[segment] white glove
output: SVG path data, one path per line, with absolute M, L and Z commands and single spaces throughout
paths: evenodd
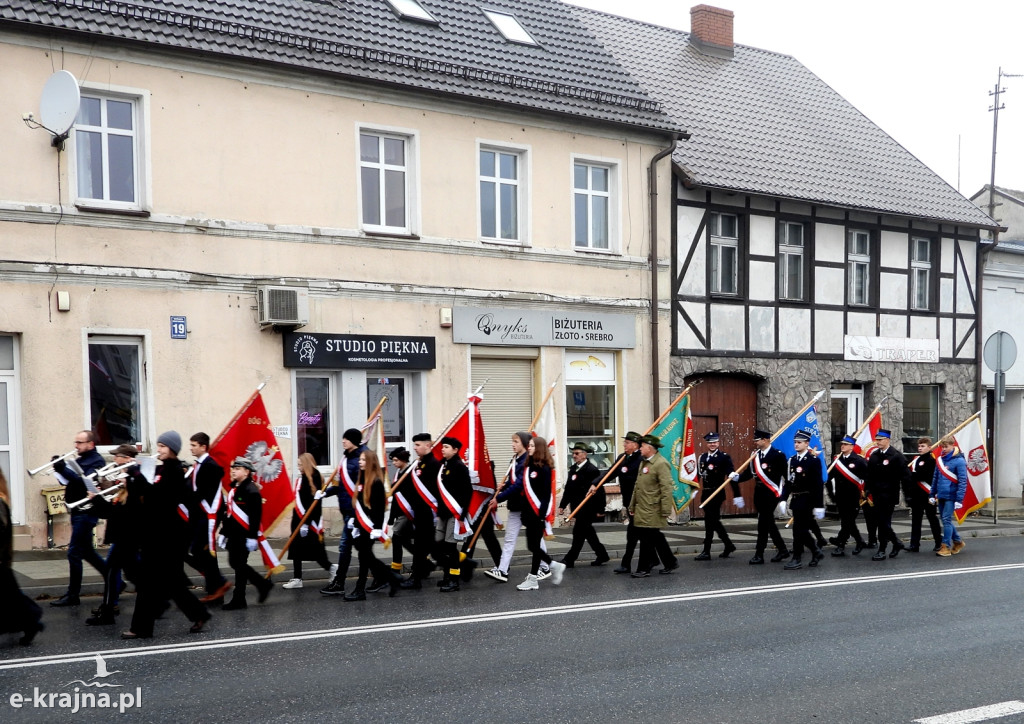
M 222 550 L 226 550 L 226 545 L 227 541 L 225 536 L 222 534 L 217 536 L 217 543 L 218 547 Z
M 304 538 L 308 535 L 309 531 L 309 526 L 307 525 L 302 525 L 299 530 L 299 535 Z
M 814 518 L 817 520 L 822 520 L 825 515 L 825 508 L 814 508 L 813 511 Z
M 962 507 L 962 503 L 958 502 L 956 504 L 955 502 L 954 509 L 956 510 L 960 510 Z
M 928 500 L 929 504 L 934 505 L 936 505 L 936 498 L 932 497 L 929 497 Z
M 733 502 L 736 507 L 741 509 L 745 507 L 745 499 L 741 496 L 734 496 Z
M 325 492 L 322 490 L 317 490 L 314 495 L 314 500 L 318 500 L 323 498 L 324 496 L 325 498 Z
M 377 540 L 382 537 L 383 533 L 381 529 L 373 529 L 370 533 L 371 540 Z
M 786 517 L 788 509 L 785 501 L 780 501 L 777 507 L 775 512 L 777 516 L 782 517 Z
M 258 546 L 258 539 L 248 538 L 246 541 L 246 547 L 249 552 L 253 552 L 257 550 Z
M 732 472 L 728 475 L 728 479 L 734 481 L 738 479 L 739 475 L 736 471 Z

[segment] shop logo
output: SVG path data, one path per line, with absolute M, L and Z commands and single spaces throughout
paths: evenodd
M 489 336 L 493 334 L 500 337 L 503 341 L 508 339 L 519 340 L 528 340 L 532 339 L 528 326 L 521 317 L 511 324 L 500 324 L 496 322 L 493 314 L 489 313 L 477 315 L 476 324 L 478 330 Z
M 293 352 L 298 354 L 299 361 L 312 366 L 318 346 L 318 340 L 314 337 L 310 335 L 302 335 L 293 343 Z

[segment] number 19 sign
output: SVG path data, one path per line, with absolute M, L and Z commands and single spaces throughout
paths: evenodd
M 170 316 L 170 335 L 172 339 L 187 339 L 187 325 L 185 316 Z

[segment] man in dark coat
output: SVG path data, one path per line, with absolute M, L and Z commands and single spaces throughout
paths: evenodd
M 368 449 L 362 442 L 362 432 L 354 427 L 343 432 L 342 447 L 344 452 L 342 461 L 339 465 L 335 474 L 339 478 L 336 485 L 329 486 L 326 491 L 318 491 L 314 496 L 316 500 L 323 497 L 337 496 L 339 509 L 342 516 L 342 524 L 339 540 L 339 556 L 338 567 L 334 578 L 320 592 L 326 595 L 343 595 L 347 573 L 351 560 L 353 535 L 350 525 L 353 519 L 352 495 L 359 476 L 359 458 L 362 452 Z
M 640 434 L 634 431 L 628 431 L 623 438 L 623 453 L 616 462 L 616 466 L 606 480 L 606 486 L 616 481 L 619 485 L 622 502 L 622 510 L 627 524 L 626 535 L 626 545 L 620 566 L 614 569 L 615 573 L 631 573 L 632 558 L 639 539 L 632 518 L 628 514 L 642 457 L 639 451 L 642 438 Z M 655 566 L 659 561 L 654 561 Z
M 102 576 L 106 576 L 106 564 L 93 547 L 93 534 L 99 519 L 93 511 L 70 508 L 71 536 L 67 551 L 67 558 L 69 565 L 69 586 L 64 595 L 49 604 L 56 607 L 79 605 L 83 573 L 83 561 L 89 562 Z M 87 476 L 104 467 L 105 461 L 96 449 L 96 435 L 92 431 L 82 430 L 76 434 L 74 442 L 77 455 L 74 465 L 69 465 L 62 459 L 56 460 L 53 465 L 54 473 L 65 488 L 65 503 L 74 503 L 86 498 L 89 492 L 99 493 L 96 483 Z
M 224 470 L 208 453 L 210 438 L 205 432 L 199 432 L 190 437 L 190 448 L 195 460 L 189 475 L 189 499 L 188 503 L 189 525 L 192 537 L 189 554 L 185 562 L 204 576 L 206 595 L 200 601 L 209 602 L 222 599 L 231 586 L 220 571 L 216 556 L 216 547 L 212 539 L 218 513 L 222 500 L 222 485 Z
M 764 564 L 763 556 L 769 536 L 779 552 L 771 558 L 771 562 L 780 562 L 789 557 L 790 553 L 775 521 L 775 510 L 780 507 L 784 515 L 786 498 L 785 481 L 788 470 L 788 461 L 785 455 L 771 444 L 771 434 L 762 430 L 755 430 L 754 441 L 758 449 L 749 467 L 742 475 L 730 474 L 731 479 L 742 481 L 755 478 L 754 503 L 757 514 L 757 538 L 755 554 L 750 560 L 749 564 Z
M 812 520 L 820 520 L 824 518 L 823 485 L 823 472 L 820 458 L 808 451 L 811 433 L 801 430 L 794 434 L 794 455 L 790 457 L 787 487 L 793 521 L 793 536 L 792 559 L 784 566 L 785 570 L 794 570 L 802 567 L 801 558 L 805 545 L 811 553 L 810 567 L 815 567 L 824 558 L 824 554 L 816 544 L 815 537 L 811 531 Z
M 829 475 L 829 493 L 835 502 L 840 519 L 840 532 L 834 540 L 836 547 L 831 554 L 838 557 L 845 555 L 845 545 L 851 536 L 855 542 L 854 555 L 859 555 L 866 546 L 857 526 L 856 519 L 861 506 L 867 468 L 867 461 L 855 452 L 856 438 L 847 434 L 840 443 L 840 453 Z
M 717 490 L 728 479 L 732 490 L 734 505 L 741 509 L 746 506 L 738 484 L 730 475 L 734 470 L 734 465 L 730 455 L 720 449 L 720 437 L 718 432 L 710 432 L 703 437 L 708 449 L 698 459 L 698 479 L 701 484 L 701 499 Z M 721 508 L 725 500 L 725 494 L 720 494 L 706 502 L 703 507 L 705 532 L 703 551 L 694 558 L 698 561 L 709 561 L 711 548 L 716 533 L 722 541 L 725 547 L 719 557 L 727 558 L 737 547 L 732 543 L 724 526 L 721 522 Z
M 877 447 L 868 460 L 866 483 L 866 490 L 874 506 L 877 523 L 878 550 L 871 560 L 878 561 L 885 560 L 887 544 L 892 541 L 892 552 L 887 556 L 894 559 L 905 547 L 892 530 L 891 521 L 894 508 L 898 501 L 901 488 L 904 482 L 909 476 L 909 467 L 903 454 L 891 446 L 891 431 L 879 428 L 875 440 Z
M 918 454 L 911 462 L 911 474 L 904 484 L 903 490 L 906 503 L 911 509 L 911 534 L 908 552 L 919 552 L 922 529 L 922 518 L 927 515 L 934 542 L 933 551 L 939 551 L 942 541 L 942 529 L 935 506 L 928 501 L 932 496 L 932 481 L 937 459 L 931 454 L 932 440 L 928 437 L 920 437 L 917 444 Z
M 573 518 L 572 543 L 569 550 L 560 562 L 572 568 L 582 549 L 584 542 L 588 543 L 596 554 L 595 560 L 591 562 L 591 566 L 599 566 L 611 559 L 594 528 L 594 522 L 603 514 L 606 503 L 606 495 L 603 487 L 595 490 L 594 486 L 599 480 L 600 472 L 594 464 L 589 461 L 588 454 L 593 451 L 585 444 L 578 441 L 572 448 L 573 465 L 568 470 L 565 488 L 559 506 L 566 515 L 576 509 L 590 493 L 594 493 Z

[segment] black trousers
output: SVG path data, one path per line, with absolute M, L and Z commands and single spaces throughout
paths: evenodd
M 656 565 L 659 559 L 664 568 L 670 568 L 675 567 L 677 560 L 661 530 L 657 528 L 637 527 L 636 531 L 639 539 L 640 551 L 637 571 L 649 571 Z
M 155 619 L 166 610 L 169 601 L 173 601 L 190 621 L 197 622 L 209 618 L 209 614 L 204 606 L 187 587 L 189 582 L 184 572 L 185 549 L 172 546 L 144 548 L 140 560 L 140 576 L 137 582 L 138 592 L 130 630 L 139 636 L 148 637 L 153 635 Z
M 877 519 L 877 510 L 875 505 L 871 502 L 866 502 L 862 507 L 865 523 L 866 530 L 868 535 L 868 545 L 875 545 L 877 542 L 877 530 L 878 526 Z
M 816 540 L 812 530 L 814 522 L 813 511 L 809 503 L 799 502 L 793 505 L 791 512 L 793 519 L 793 540 L 792 551 L 794 559 L 800 559 L 805 547 L 812 552 L 817 549 Z
M 774 513 L 779 501 L 776 497 L 760 483 L 755 491 L 754 501 L 757 514 L 757 529 L 756 556 L 763 556 L 769 537 L 780 552 L 789 550 L 779 530 L 775 520 Z
M 414 520 L 414 537 L 412 575 L 414 579 L 423 579 L 430 575 L 431 568 L 428 557 L 435 551 L 435 526 L 432 514 L 427 513 L 417 516 Z
M 225 578 L 220 571 L 215 551 L 209 550 L 208 531 L 204 528 L 201 532 L 193 529 L 193 536 L 189 552 L 184 561 L 203 576 L 207 594 L 213 593 L 225 583 Z M 206 521 L 205 516 L 203 522 L 205 527 Z
M 594 527 L 594 518 L 591 514 L 586 516 L 576 516 L 572 531 L 572 542 L 570 548 L 564 557 L 565 562 L 575 562 L 583 548 L 584 543 L 588 543 L 596 555 L 596 559 L 603 561 L 609 560 L 608 552 L 601 542 Z
M 393 520 L 391 537 L 392 545 L 392 561 L 399 566 L 403 563 L 405 550 L 415 558 L 415 519 L 411 520 L 403 515 L 399 515 Z
M 863 546 L 864 542 L 856 523 L 856 519 L 860 508 L 859 499 L 847 500 L 840 499 L 837 503 L 837 507 L 840 518 L 840 530 L 838 536 L 839 546 L 845 546 L 846 542 L 852 537 L 857 544 Z
M 469 559 L 473 557 L 476 545 L 482 539 L 496 567 L 500 565 L 503 549 L 503 545 L 498 540 L 494 530 L 494 521 L 493 516 L 485 509 L 483 519 L 477 524 L 483 526 L 478 538 L 470 548 L 469 543 L 472 537 L 466 541 L 463 551 Z
M 733 546 L 725 528 L 721 521 L 721 505 L 720 498 L 717 498 L 704 508 L 704 525 L 705 529 L 704 546 L 703 551 L 709 554 L 716 534 L 725 545 L 728 548 Z
M 911 531 L 910 546 L 915 547 L 920 545 L 923 517 L 927 516 L 933 538 L 936 543 L 941 543 L 942 537 L 942 530 L 936 506 L 929 503 L 924 495 L 914 495 L 907 501 L 911 508 Z
M 902 544 L 897 537 L 891 527 L 891 521 L 895 506 L 895 500 L 887 497 L 874 496 L 874 511 L 877 528 L 878 551 L 885 552 L 888 543 L 892 542 L 894 549 L 900 548 Z
M 364 591 L 366 582 L 369 572 L 373 573 L 374 578 L 381 582 L 391 580 L 392 572 L 389 566 L 377 558 L 373 552 L 374 541 L 365 530 L 360 530 L 353 543 L 358 555 L 358 576 L 355 591 Z
M 545 529 L 544 521 L 533 516 L 527 516 L 523 515 L 523 523 L 526 530 L 526 538 L 528 550 L 532 553 L 531 572 L 534 576 L 538 573 L 541 561 L 550 564 L 552 560 L 550 556 L 541 547 L 541 543 Z
M 246 538 L 240 537 L 228 538 L 227 544 L 228 560 L 230 567 L 235 571 L 235 585 L 232 600 L 245 601 L 247 583 L 251 583 L 259 590 L 263 590 L 272 585 L 270 581 L 259 573 L 248 564 L 249 551 L 246 546 Z

